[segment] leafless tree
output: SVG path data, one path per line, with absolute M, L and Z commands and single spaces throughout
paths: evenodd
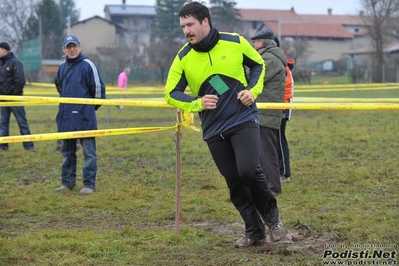
M 102 48 L 99 58 L 96 58 L 96 55 L 90 55 L 90 58 L 94 58 L 93 61 L 97 63 L 102 72 L 106 74 L 105 81 L 114 84 L 116 81 L 119 74 L 124 68 L 129 67 L 131 68 L 133 73 L 135 68 L 141 68 L 144 63 L 143 57 L 140 52 L 140 48 L 134 45 L 134 40 L 130 39 L 128 34 L 125 39 L 124 37 L 119 41 L 118 46 L 114 47 Z
M 178 39 L 174 39 L 165 37 L 165 38 L 154 41 L 146 48 L 147 52 L 150 61 L 156 64 L 160 72 L 159 75 L 159 81 L 162 83 L 166 80 L 165 73 L 172 63 L 177 53 L 184 43 Z
M 210 10 L 212 18 L 212 22 L 213 26 L 217 28 L 220 31 L 232 31 L 239 30 L 239 19 L 241 16 L 239 9 L 236 8 L 236 2 L 233 0 L 210 0 L 210 6 L 211 4 Z
M 24 39 L 23 32 L 24 27 L 32 11 L 33 11 L 38 0 L 0 0 L 0 26 L 1 24 L 0 31 L 1 41 L 5 41 L 9 43 L 12 47 L 16 47 L 12 50 L 21 50 L 21 41 Z
M 126 52 L 124 49 L 120 49 L 116 47 L 101 47 L 98 54 L 87 54 L 92 61 L 96 63 L 96 64 L 102 72 L 104 74 L 105 74 L 103 78 L 106 83 L 115 84 L 118 75 L 124 68 L 130 66 L 126 59 Z
M 290 57 L 291 58 L 295 60 L 295 61 L 297 65 L 300 60 L 306 61 L 307 58 L 311 55 L 310 46 L 308 39 L 302 37 L 296 36 L 293 40 L 289 41 L 285 41 L 282 47 L 283 49 L 287 50 L 288 53 Z
M 388 43 L 389 39 L 393 32 L 393 29 L 397 28 L 398 24 L 392 22 L 397 21 L 399 13 L 399 0 L 362 0 L 362 5 L 365 11 L 363 18 L 368 28 L 368 32 L 373 42 L 373 45 L 375 48 L 374 60 L 376 69 L 375 81 L 379 82 L 383 81 L 384 53 L 384 46 Z

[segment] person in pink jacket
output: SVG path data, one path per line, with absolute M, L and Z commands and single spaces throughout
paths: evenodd
M 128 77 L 130 73 L 130 68 L 126 68 L 119 74 L 118 79 L 118 88 L 122 90 L 126 90 L 128 83 Z M 118 106 L 119 109 L 123 109 L 125 107 L 123 106 Z M 127 98 L 127 95 L 125 94 L 122 95 L 123 98 Z

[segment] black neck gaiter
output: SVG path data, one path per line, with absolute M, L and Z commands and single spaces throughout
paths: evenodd
M 198 43 L 196 44 L 190 44 L 190 45 L 195 51 L 200 52 L 207 52 L 211 50 L 217 43 L 219 40 L 219 34 L 218 30 L 212 27 L 207 37 L 206 37 Z

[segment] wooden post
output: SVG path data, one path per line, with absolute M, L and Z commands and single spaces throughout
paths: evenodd
M 180 232 L 180 212 L 181 208 L 180 203 L 180 152 L 181 132 L 181 120 L 182 122 L 181 116 L 181 112 L 178 108 L 177 113 L 177 122 L 176 143 L 175 145 L 176 149 L 176 199 L 175 220 L 176 232 L 178 235 Z

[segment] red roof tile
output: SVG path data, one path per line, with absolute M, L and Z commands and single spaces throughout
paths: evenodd
M 332 24 L 351 25 L 364 25 L 366 24 L 363 20 L 361 16 L 347 15 L 300 15 L 301 19 L 305 22 L 322 23 Z
M 293 36 L 291 37 L 300 36 L 306 37 L 333 38 L 339 38 L 352 39 L 354 36 L 347 31 L 342 25 L 332 24 L 308 23 L 281 23 L 281 36 Z M 277 36 L 278 33 L 278 22 L 265 22 L 270 28 L 274 31 Z
M 277 21 L 279 16 L 281 20 L 288 21 L 301 21 L 301 19 L 299 15 L 295 13 L 295 11 L 288 10 L 284 10 L 254 9 L 240 9 L 241 19 L 240 17 L 241 20 L 260 21 Z
M 353 55 L 361 55 L 366 54 L 373 53 L 377 50 L 373 47 L 364 47 L 360 48 L 351 50 L 346 54 Z M 383 51 L 386 53 L 390 53 L 399 51 L 399 42 L 395 42 L 397 43 L 391 43 L 384 46 Z
M 327 14 L 323 15 L 318 15 L 306 14 L 304 15 L 298 14 L 294 11 L 290 10 L 280 10 L 258 9 L 239 9 L 241 16 L 240 20 L 259 21 L 278 21 L 279 15 L 282 22 L 293 22 L 316 23 L 332 24 L 349 25 L 366 25 L 361 16 L 351 15 L 331 15 Z

